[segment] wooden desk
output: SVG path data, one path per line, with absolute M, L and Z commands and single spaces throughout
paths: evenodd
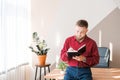
M 120 68 L 91 68 L 93 76 L 93 80 L 120 80 Z
M 120 80 L 120 68 L 91 68 L 93 76 L 92 74 L 93 77 L 93 80 Z M 44 76 L 46 79 L 50 79 L 63 80 L 64 76 L 63 74 L 60 74 L 60 69 L 55 69 L 53 70 L 45 76 Z

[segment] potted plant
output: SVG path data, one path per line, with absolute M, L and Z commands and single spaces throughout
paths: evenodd
M 47 54 L 50 48 L 47 48 L 47 45 L 45 40 L 41 40 L 39 37 L 37 32 L 33 32 L 32 36 L 33 40 L 33 44 L 30 46 L 29 47 L 32 51 L 33 52 L 38 56 L 39 64 L 41 65 L 45 65 L 46 59 Z
M 58 65 L 58 69 L 61 69 L 61 72 L 59 73 L 64 74 L 65 72 L 65 68 L 66 70 L 67 64 L 65 62 L 61 61 Z

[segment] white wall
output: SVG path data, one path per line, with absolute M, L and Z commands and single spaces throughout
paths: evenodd
M 32 8 L 31 13 L 32 32 L 37 31 L 41 37 L 42 37 L 47 41 L 48 45 L 51 49 L 48 54 L 47 61 L 47 62 L 54 63 L 56 55 L 60 55 L 60 51 L 63 45 L 65 38 L 69 36 L 74 34 L 74 26 L 76 21 L 80 19 L 84 19 L 88 20 L 89 24 L 89 30 L 91 30 L 106 16 L 113 10 L 117 7 L 113 0 L 32 0 L 31 3 L 32 6 L 30 7 Z M 36 63 L 36 61 L 34 58 L 33 62 Z

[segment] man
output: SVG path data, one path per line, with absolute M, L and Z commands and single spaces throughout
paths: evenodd
M 99 55 L 97 46 L 95 41 L 87 36 L 87 34 L 86 34 L 88 30 L 88 22 L 85 20 L 79 20 L 76 22 L 75 31 L 75 35 L 68 37 L 65 41 L 63 48 L 62 48 L 60 57 L 63 61 L 68 63 L 68 68 L 67 66 L 66 72 L 64 78 L 64 80 L 92 80 L 92 75 L 90 67 L 91 67 L 99 63 Z M 86 51 L 82 54 L 79 56 L 75 56 L 71 58 L 73 59 L 68 59 L 68 56 L 67 51 L 77 51 L 81 46 L 85 45 L 86 45 Z

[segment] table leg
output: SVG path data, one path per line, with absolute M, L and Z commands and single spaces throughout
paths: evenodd
M 35 80 L 36 80 L 37 75 L 37 71 L 38 67 L 36 67 L 35 78 Z
M 41 80 L 41 66 L 40 69 L 40 79 L 38 80 Z
M 48 65 L 48 70 L 50 73 L 50 67 Z
M 44 75 L 46 75 L 46 67 L 44 67 Z M 44 79 L 46 80 L 46 78 Z

